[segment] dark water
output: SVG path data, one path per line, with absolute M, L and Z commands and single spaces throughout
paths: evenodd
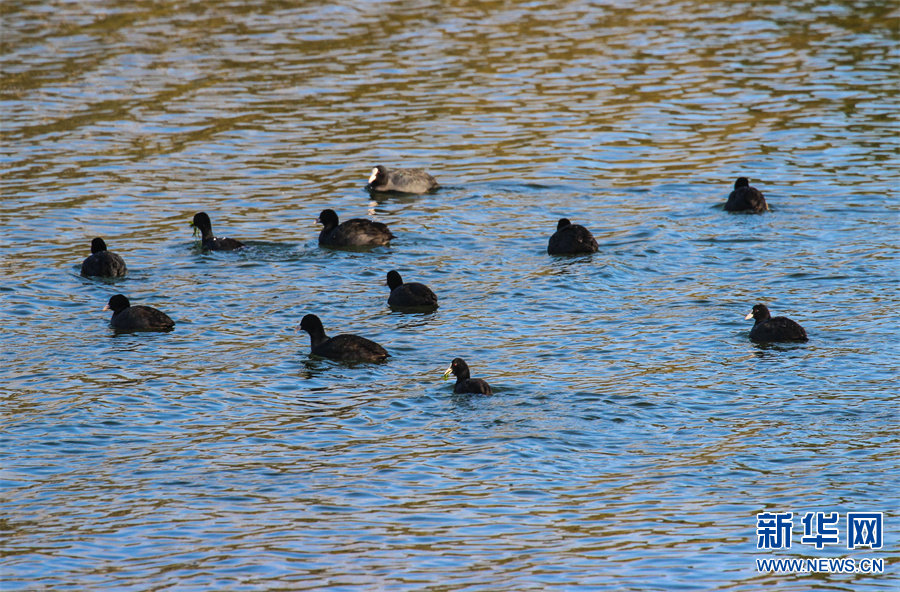
M 900 179 L 900 9 L 890 1 L 704 2 L 662 0 L 655 2 L 344 2 L 338 3 L 4 2 L 2 6 L 2 198 L 0 208 L 3 407 L 0 437 L 0 576 L 8 590 L 478 589 L 896 590 L 900 521 L 898 447 L 898 183 Z M 885 511 L 884 549 L 814 548 L 799 542 L 803 512 Z M 393 355 L 386 365 L 349 367 L 308 358 L 309 340 L 295 327 L 304 313 L 317 312 L 329 333 L 356 332 L 381 342 Z M 315 217 L 324 208 L 385 221 L 399 238 L 389 247 L 355 254 L 318 249 Z M 437 194 L 372 201 L 362 186 L 377 163 L 426 167 L 444 186 Z M 887 563 L 886 574 L 758 574 L 756 557 L 877 557 Z M 170 334 L 112 334 L 102 307 L 117 292 L 167 311 L 178 323 Z M 757 301 L 802 323 L 811 337 L 807 344 L 753 345 L 743 316 Z M 433 287 L 442 302 L 435 314 L 405 315 L 389 311 L 384 276 L 390 268 Z M 548 258 L 545 244 L 561 215 L 591 228 L 600 253 L 578 258 Z M 128 261 L 129 275 L 115 282 L 80 278 L 77 270 L 97 234 Z M 781 552 L 756 550 L 756 513 L 794 511 L 794 546 Z M 187 225 L 195 211 L 208 211 L 218 232 L 250 243 L 240 253 L 201 254 Z M 728 215 L 720 207 L 738 174 L 763 190 L 774 211 L 762 216 Z M 493 397 L 456 396 L 439 375 L 459 355 L 496 390 Z

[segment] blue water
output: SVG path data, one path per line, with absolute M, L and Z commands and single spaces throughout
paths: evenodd
M 898 269 L 900 153 L 897 8 L 876 1 L 721 3 L 663 0 L 655 3 L 303 3 L 160 3 L 4 4 L 0 228 L 2 251 L 0 425 L 0 578 L 3 590 L 348 590 L 891 590 L 898 585 Z M 345 365 L 309 357 L 309 337 L 296 328 L 304 313 L 317 313 L 330 334 L 357 333 L 383 344 L 392 357 L 381 365 Z M 325 208 L 387 223 L 398 239 L 367 253 L 319 249 L 315 217 Z M 114 335 L 102 306 L 116 292 L 166 311 L 177 323 L 172 333 Z M 372 165 L 426 167 L 443 186 L 434 194 L 374 199 L 363 190 Z M 886 562 L 885 574 L 758 573 L 756 558 L 877 558 Z M 811 340 L 801 344 L 753 344 L 744 316 L 758 301 L 804 325 Z M 401 314 L 387 308 L 386 272 L 392 269 L 435 290 L 441 305 L 433 314 Z M 563 215 L 593 230 L 600 252 L 573 258 L 547 256 L 547 240 Z M 129 274 L 116 281 L 81 278 L 78 267 L 98 234 L 127 261 Z M 849 511 L 884 511 L 884 548 L 847 550 L 844 518 Z M 739 174 L 763 191 L 773 211 L 761 216 L 727 214 L 720 208 Z M 757 550 L 756 514 L 794 512 L 792 548 Z M 820 550 L 801 542 L 803 513 L 840 511 L 840 543 Z M 455 395 L 440 375 L 457 355 L 496 391 L 493 397 Z M 217 233 L 249 244 L 237 253 L 201 253 L 188 222 L 203 209 Z

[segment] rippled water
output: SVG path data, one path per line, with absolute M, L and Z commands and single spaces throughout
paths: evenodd
M 898 182 L 900 178 L 900 8 L 878 1 L 724 2 L 347 2 L 336 3 L 4 2 L 2 9 L 2 200 L 0 204 L 2 363 L 0 570 L 3 589 L 482 589 L 884 590 L 897 587 L 898 531 Z M 885 549 L 814 548 L 799 543 L 799 518 L 791 551 L 756 550 L 757 512 L 885 511 Z M 383 366 L 346 366 L 308 358 L 309 340 L 295 328 L 304 313 L 317 312 L 330 333 L 357 332 L 384 344 L 393 357 Z M 318 249 L 315 217 L 324 208 L 385 221 L 399 238 L 391 246 L 357 254 Z M 883 575 L 757 574 L 755 557 L 880 557 L 888 564 Z M 426 167 L 444 186 L 432 195 L 371 200 L 362 188 L 377 163 Z M 170 334 L 113 334 L 101 307 L 117 292 L 167 311 L 178 323 Z M 803 323 L 811 337 L 807 344 L 753 345 L 743 315 L 758 301 Z M 434 288 L 442 304 L 435 314 L 398 314 L 387 309 L 384 276 L 390 268 Z M 561 215 L 592 228 L 601 248 L 593 257 L 548 258 L 545 244 Z M 79 265 L 97 234 L 128 261 L 128 277 L 114 282 L 79 277 Z M 774 211 L 762 216 L 728 215 L 720 207 L 738 174 L 763 190 Z M 198 210 L 209 211 L 216 231 L 251 245 L 240 253 L 202 254 L 187 225 Z M 494 386 L 494 397 L 455 396 L 439 375 L 457 355 Z

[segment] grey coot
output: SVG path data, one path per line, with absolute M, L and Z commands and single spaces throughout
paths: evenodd
M 223 251 L 240 249 L 246 245 L 238 240 L 230 238 L 218 238 L 213 235 L 210 218 L 205 212 L 199 212 L 194 215 L 191 225 L 194 229 L 195 233 L 199 230 L 201 234 L 203 248 L 207 250 L 219 250 Z
M 759 342 L 794 341 L 808 341 L 807 333 L 797 322 L 785 317 L 772 317 L 767 307 L 762 304 L 756 304 L 750 313 L 746 315 L 745 320 L 755 319 L 755 323 L 749 334 L 751 340 Z
M 99 237 L 95 237 L 91 243 L 91 255 L 84 260 L 81 267 L 81 276 L 117 277 L 124 276 L 127 271 L 126 265 L 122 257 L 115 253 L 107 250 L 107 246 L 104 240 Z
M 366 189 L 373 192 L 397 192 L 415 194 L 423 194 L 438 188 L 438 184 L 432 176 L 422 169 L 398 169 L 390 170 L 380 165 L 373 168 Z
M 464 360 L 460 358 L 454 358 L 442 377 L 445 381 L 451 373 L 455 375 L 457 379 L 454 388 L 454 393 L 460 394 L 465 393 L 476 393 L 488 395 L 492 394 L 491 388 L 485 380 L 470 378 L 470 372 L 468 366 Z
M 404 283 L 400 275 L 396 270 L 388 271 L 386 282 L 391 291 L 387 304 L 393 309 L 423 310 L 435 310 L 438 306 L 438 299 L 434 292 L 426 285 L 419 283 Z
M 749 185 L 749 180 L 745 177 L 739 177 L 735 182 L 733 191 L 730 193 L 724 208 L 726 211 L 735 212 L 742 211 L 756 213 L 763 213 L 769 209 L 763 194 L 757 189 Z
M 168 331 L 174 327 L 174 321 L 164 313 L 152 307 L 141 305 L 131 305 L 127 297 L 119 293 L 111 297 L 103 311 L 113 310 L 111 321 L 113 328 L 118 331 Z
M 321 320 L 315 314 L 307 314 L 302 319 L 299 329 L 305 331 L 310 335 L 311 343 L 311 354 L 345 362 L 379 362 L 385 360 L 389 354 L 382 346 L 368 339 L 353 334 L 343 334 L 330 338 L 326 335 Z
M 548 243 L 547 252 L 552 255 L 593 253 L 598 251 L 598 244 L 589 230 L 582 226 L 577 224 L 573 224 L 566 218 L 561 218 L 558 222 L 556 231 L 550 238 Z
M 395 237 L 385 224 L 366 219 L 356 218 L 340 223 L 338 216 L 332 209 L 326 209 L 321 212 L 317 221 L 322 224 L 324 228 L 320 233 L 318 241 L 321 246 L 341 248 L 346 247 L 370 247 L 386 245 Z

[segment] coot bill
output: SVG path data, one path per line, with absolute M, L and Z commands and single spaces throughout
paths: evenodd
M 462 358 L 454 358 L 442 377 L 445 381 L 452 372 L 457 378 L 454 388 L 454 393 L 460 394 L 465 393 L 478 393 L 488 395 L 492 394 L 491 388 L 485 380 L 470 378 L 470 372 L 467 364 Z
M 808 341 L 807 333 L 797 322 L 785 317 L 772 317 L 767 307 L 762 304 L 756 304 L 750 313 L 746 315 L 745 320 L 755 319 L 755 323 L 749 334 L 751 340 L 759 342 L 798 341 Z
M 391 170 L 378 164 L 372 171 L 366 189 L 373 192 L 398 192 L 414 194 L 422 194 L 436 189 L 439 185 L 432 176 L 422 169 L 397 169 Z

